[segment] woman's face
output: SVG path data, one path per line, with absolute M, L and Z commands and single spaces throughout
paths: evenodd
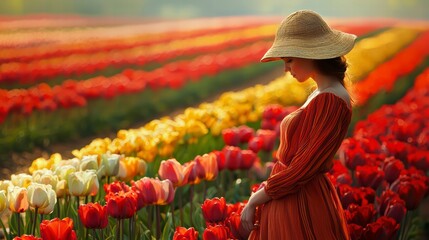
M 292 76 L 300 82 L 304 82 L 305 81 L 314 75 L 315 69 L 313 60 L 309 59 L 290 57 L 282 57 L 284 58 L 280 58 L 284 61 L 285 65 L 285 72 L 290 72 Z

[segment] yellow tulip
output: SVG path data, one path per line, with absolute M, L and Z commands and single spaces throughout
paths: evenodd
M 24 173 L 19 173 L 21 174 L 12 174 L 11 177 L 11 181 L 14 186 L 17 186 L 25 188 L 32 182 L 32 176 Z
M 131 180 L 136 176 L 143 176 L 146 172 L 147 165 L 146 165 L 145 161 L 137 157 L 126 157 L 122 159 L 121 158 L 120 164 L 119 171 L 118 175 L 119 179 L 126 182 Z
M 0 182 L 0 190 L 3 190 L 7 192 L 9 187 L 13 186 L 12 182 L 9 180 L 3 180 L 1 181 Z
M 6 191 L 4 190 L 0 190 L 0 216 L 2 212 L 3 214 L 3 211 L 7 208 L 8 204 L 6 193 Z
M 29 205 L 27 191 L 27 189 L 22 187 L 17 186 L 13 186 L 8 189 L 8 193 L 7 197 L 8 197 L 9 210 L 16 213 L 20 213 L 24 212 L 28 209 Z
M 65 197 L 68 193 L 68 188 L 67 181 L 63 179 L 63 180 L 58 181 L 56 186 L 55 189 L 56 196 L 59 198 Z

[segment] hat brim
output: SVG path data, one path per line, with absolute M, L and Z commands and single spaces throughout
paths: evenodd
M 272 46 L 265 54 L 260 61 L 263 62 L 267 62 L 279 60 L 283 57 L 294 57 L 310 59 L 329 59 L 345 55 L 352 50 L 356 39 L 356 35 L 351 34 L 335 30 L 329 35 L 317 38 L 312 38 L 308 40 L 292 39 L 287 39 L 281 42 L 275 40 Z

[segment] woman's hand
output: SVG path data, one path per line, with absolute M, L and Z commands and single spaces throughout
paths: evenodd
M 254 222 L 253 224 L 256 207 L 252 205 L 248 204 L 243 208 L 241 215 L 241 224 L 246 233 L 248 236 L 254 227 Z

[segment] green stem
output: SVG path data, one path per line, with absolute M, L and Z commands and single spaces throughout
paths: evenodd
M 93 234 L 94 238 L 97 238 L 95 239 L 99 240 L 99 237 L 95 228 L 93 230 Z
M 206 182 L 204 179 L 202 185 L 203 183 L 203 197 L 202 202 L 204 202 L 206 198 L 207 189 L 206 186 Z
M 174 201 L 172 201 L 170 205 L 172 219 L 173 229 L 175 229 L 175 225 L 174 210 L 175 212 L 174 205 Z
M 158 205 L 155 206 L 156 212 L 156 238 L 159 239 L 160 239 L 161 233 L 161 228 L 160 223 L 161 219 L 159 218 L 161 218 L 160 213 L 160 206 Z
M 118 219 L 117 234 L 116 233 L 117 236 L 117 240 L 121 240 L 121 219 Z
M 34 237 L 35 233 L 37 219 L 38 207 L 36 207 L 35 210 L 34 215 L 34 219 L 32 231 L 32 234 Z
M 129 233 L 130 239 L 134 236 L 133 231 L 133 225 L 135 213 L 129 220 Z
M 101 240 L 104 240 L 104 229 L 100 229 Z
M 11 239 L 10 238 L 9 233 L 8 233 L 6 228 L 1 218 L 0 219 L 0 223 L 3 229 L 4 235 L 6 239 L 7 240 Z
M 195 225 L 193 223 L 193 215 L 192 217 L 193 213 L 192 215 L 193 209 L 193 205 L 194 189 L 194 185 L 190 185 L 190 222 L 191 226 Z
M 20 213 L 19 212 L 15 213 L 17 214 L 17 218 L 18 224 L 17 222 L 18 227 L 17 225 L 18 232 L 18 236 L 21 236 L 21 228 Z
M 61 209 L 60 198 L 57 197 L 57 216 L 60 220 L 61 219 L 61 215 L 60 212 L 61 214 Z
M 180 189 L 178 200 L 179 207 L 180 217 L 180 225 L 183 226 L 184 220 L 183 212 L 182 207 L 182 188 L 178 188 Z

